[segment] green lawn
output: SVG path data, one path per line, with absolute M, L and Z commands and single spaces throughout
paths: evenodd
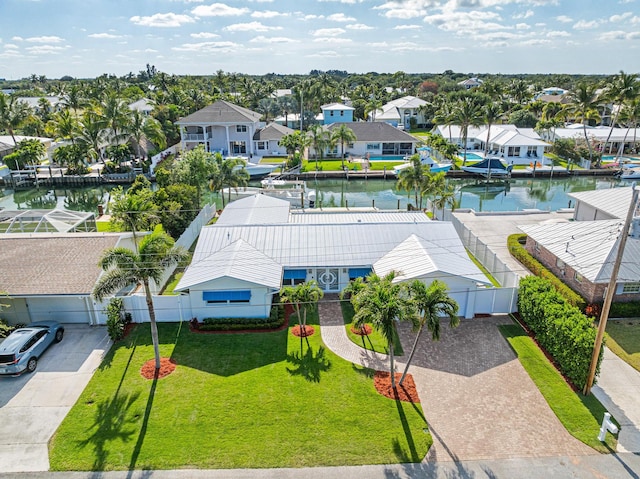
M 326 159 L 318 162 L 318 171 L 342 171 L 342 161 L 339 159 L 333 159 L 329 160 Z M 385 167 L 389 171 L 393 170 L 394 167 L 400 164 L 404 163 L 404 161 L 370 161 L 370 171 L 383 171 Z M 312 172 L 316 170 L 316 163 L 314 159 L 303 160 L 302 171 L 305 172 Z M 350 163 L 346 160 L 344 164 L 350 171 L 354 171 L 354 167 L 358 171 L 363 171 L 362 164 L 358 163 Z
M 351 327 L 354 311 L 353 305 L 348 301 L 341 301 L 341 307 L 347 335 L 352 342 L 359 346 L 369 350 L 384 354 L 388 354 L 387 342 L 376 329 L 372 329 L 372 333 L 367 336 L 361 336 L 356 334 L 351 331 Z M 400 356 L 404 355 L 402 344 L 397 336 L 394 342 L 394 356 Z M 370 326 L 372 324 L 366 323 Z
M 534 342 L 518 324 L 498 326 L 500 331 L 510 344 L 524 368 L 539 389 L 549 405 L 568 432 L 582 442 L 600 452 L 606 453 L 611 451 L 597 439 L 601 421 L 606 410 L 598 400 L 592 395 L 587 396 L 574 392 Z M 607 433 L 606 444 L 613 451 L 616 447 L 616 438 Z
M 500 284 L 484 266 L 475 258 L 467 248 L 466 250 L 468 255 L 472 262 L 482 271 L 492 284 L 496 287 L 500 287 Z
M 110 221 L 96 221 L 96 225 L 98 233 L 99 232 L 117 232 L 118 230 L 117 228 L 113 228 Z
M 618 356 L 637 370 L 640 370 L 640 321 L 626 320 L 618 320 L 620 321 L 608 320 L 606 328 L 607 337 L 606 344 L 608 348 Z
M 159 324 L 161 355 L 172 357 L 178 364 L 176 371 L 168 377 L 155 381 L 144 380 L 139 373 L 140 366 L 153 356 L 148 324 L 138 325 L 129 337 L 114 346 L 50 442 L 51 470 L 111 470 L 189 468 L 262 468 L 378 464 L 422 461 L 432 442 L 420 406 L 388 399 L 375 392 L 371 372 L 340 359 L 323 346 L 318 332 L 303 344 L 287 330 L 270 333 L 236 334 L 196 334 L 180 324 Z

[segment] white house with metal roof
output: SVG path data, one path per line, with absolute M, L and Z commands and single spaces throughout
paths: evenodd
M 353 113 L 355 108 L 339 103 L 335 103 L 326 104 L 321 106 L 323 124 L 327 125 L 335 123 L 349 123 L 353 122 Z
M 427 122 L 424 116 L 419 109 L 427 103 L 425 100 L 412 96 L 405 96 L 400 98 L 390 101 L 377 110 L 368 112 L 367 116 L 369 121 L 378 122 L 385 122 L 402 129 L 408 129 L 412 118 L 415 119 L 416 124 L 421 125 Z
M 614 188 L 570 193 L 567 195 L 576 201 L 574 208 L 574 221 L 591 221 L 617 219 L 625 219 L 632 198 L 633 190 L 629 187 L 620 187 Z
M 289 202 L 260 195 L 231 202 L 223 212 L 217 223 L 203 228 L 190 264 L 175 289 L 189 294 L 191 314 L 201 319 L 211 317 L 268 317 L 273 298 L 283 285 L 292 285 L 314 279 L 326 293 L 341 292 L 351 279 L 374 272 L 384 274 L 393 269 L 402 273 L 402 279 L 442 280 L 449 286 L 450 294 L 459 304 L 461 315 L 471 317 L 475 314 L 475 293 L 490 283 L 469 257 L 452 224 L 448 222 L 431 222 L 423 212 L 393 212 L 361 211 L 351 213 L 297 212 L 289 211 Z

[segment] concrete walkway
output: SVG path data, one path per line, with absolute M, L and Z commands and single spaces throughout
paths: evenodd
M 497 325 L 512 323 L 508 317 L 494 317 L 485 319 L 463 320 L 458 328 L 452 329 L 443 323 L 440 342 L 431 342 L 426 335 L 417 349 L 410 371 L 416 384 L 424 413 L 434 440 L 434 444 L 425 460 L 429 462 L 481 460 L 530 457 L 575 456 L 594 454 L 593 450 L 570 435 L 557 418 L 498 330 Z M 339 303 L 336 298 L 329 297 L 319 303 L 320 328 L 323 341 L 330 350 L 349 361 L 378 370 L 388 370 L 387 356 L 366 351 L 353 343 L 347 337 Z M 404 323 L 399 332 L 407 355 L 415 337 Z M 398 371 L 402 371 L 405 364 L 398 362 Z

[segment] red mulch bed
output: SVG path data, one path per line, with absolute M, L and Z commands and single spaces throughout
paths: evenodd
M 400 373 L 395 373 L 396 387 L 394 390 L 391 385 L 391 377 L 390 372 L 376 371 L 374 377 L 374 385 L 378 393 L 391 399 L 414 403 L 420 403 L 420 401 L 413 378 L 411 374 L 407 374 L 401 386 L 397 386 L 402 374 Z
M 134 328 L 136 325 L 136 323 L 126 323 L 124 327 L 123 334 L 122 338 L 126 338 Z
M 303 330 L 300 326 L 301 325 L 296 325 L 291 329 L 292 334 L 298 337 L 308 337 L 312 336 L 315 332 L 315 328 L 311 326 L 307 325 L 306 325 Z
M 351 327 L 350 329 L 353 334 L 360 336 L 367 336 L 371 334 L 372 332 L 372 327 L 369 325 L 365 325 L 361 328 L 356 328 L 352 326 Z
M 155 359 L 148 360 L 142 367 L 140 371 L 141 375 L 146 379 L 160 379 L 165 377 L 172 373 L 176 368 L 176 363 L 173 359 L 162 357 L 161 360 L 161 366 L 159 370 L 155 370 Z

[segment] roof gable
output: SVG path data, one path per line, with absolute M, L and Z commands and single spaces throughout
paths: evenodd
M 398 142 L 417 143 L 418 141 L 415 137 L 387 123 L 381 122 L 354 122 L 350 123 L 335 123 L 325 127 L 330 131 L 335 128 L 339 128 L 344 125 L 353 131 L 358 141 Z
M 283 136 L 291 134 L 296 131 L 286 126 L 282 125 L 278 123 L 272 122 L 267 125 L 263 128 L 256 131 L 253 138 L 256 141 L 275 140 L 280 140 Z
M 258 113 L 245 108 L 223 100 L 219 100 L 214 103 L 183 118 L 175 123 L 179 124 L 208 123 L 255 123 L 259 122 L 262 115 Z
M 569 196 L 582 203 L 584 203 L 615 218 L 625 218 L 627 214 L 632 198 L 633 192 L 632 188 L 626 187 L 603 189 L 598 190 L 569 193 Z

